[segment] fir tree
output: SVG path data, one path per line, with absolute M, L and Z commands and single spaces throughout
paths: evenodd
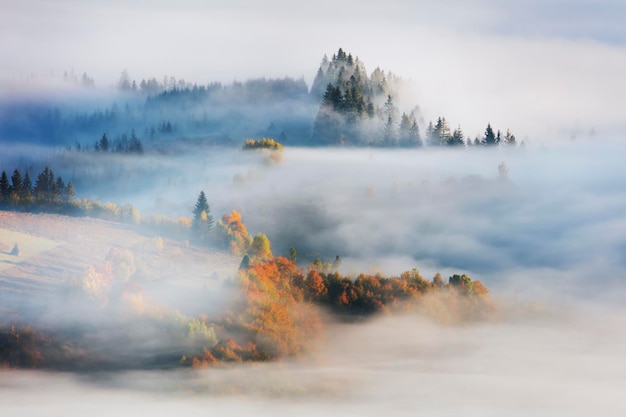
M 75 196 L 75 191 L 73 185 L 71 181 L 69 181 L 65 190 L 64 197 L 65 201 L 67 202 L 71 202 Z
M 21 175 L 18 169 L 15 169 L 13 174 L 11 178 L 12 184 L 12 192 L 17 196 L 21 198 L 23 194 L 23 181 L 21 177 Z
M 109 148 L 109 141 L 106 135 L 106 133 L 104 133 L 99 143 L 99 149 L 104 152 L 108 152 Z
M 412 146 L 418 147 L 423 145 L 423 143 L 420 134 L 419 127 L 416 121 L 414 115 L 412 118 L 412 122 L 411 127 L 409 131 L 409 145 Z
M 208 236 L 208 234 L 214 227 L 214 220 L 210 212 L 210 208 L 204 191 L 201 191 L 194 207 L 193 213 L 194 217 L 192 223 L 193 231 L 201 240 L 205 240 Z
M 489 122 L 488 125 L 486 129 L 485 134 L 483 138 L 482 143 L 487 146 L 493 146 L 497 144 L 496 140 L 496 136 Z
M 516 145 L 516 139 L 514 135 L 512 134 L 511 133 L 509 129 L 508 128 L 504 137 L 504 143 L 507 145 L 512 145 L 512 146 Z
M 464 146 L 465 143 L 463 137 L 464 135 L 459 125 L 454 131 L 450 138 L 449 137 L 448 142 L 447 141 L 448 146 Z
M 32 182 L 31 180 L 28 172 L 27 171 L 24 178 L 23 187 L 23 192 L 21 196 L 20 197 L 24 199 L 30 198 L 32 194 L 32 188 L 33 190 Z
M 60 199 L 63 194 L 65 193 L 66 189 L 65 184 L 61 176 L 58 176 L 57 180 L 56 181 L 54 189 L 54 193 L 55 199 Z
M 2 173 L 0 177 L 0 199 L 4 200 L 8 200 L 9 197 L 11 192 L 11 189 L 8 177 L 5 171 L 2 171 Z

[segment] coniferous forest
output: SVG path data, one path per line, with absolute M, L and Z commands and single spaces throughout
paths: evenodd
M 331 58 L 324 56 L 310 87 L 301 79 L 254 79 L 226 84 L 216 82 L 206 85 L 198 85 L 174 78 L 131 80 L 125 71 L 116 85 L 120 96 L 110 105 L 98 105 L 90 112 L 65 103 L 0 102 L 0 138 L 11 138 L 29 142 L 50 144 L 78 151 L 132 153 L 167 150 L 169 142 L 183 138 L 196 143 L 235 146 L 245 137 L 272 138 L 286 145 L 315 146 L 425 147 L 518 145 L 515 135 L 508 130 L 499 130 L 486 121 L 484 132 L 473 137 L 463 132 L 461 126 L 450 125 L 444 116 L 428 121 L 423 119 L 419 108 L 429 103 L 414 103 L 410 109 L 398 107 L 407 82 L 393 73 L 377 67 L 369 73 L 360 58 L 340 48 Z M 93 93 L 93 80 L 85 74 L 81 80 L 74 81 L 85 94 Z

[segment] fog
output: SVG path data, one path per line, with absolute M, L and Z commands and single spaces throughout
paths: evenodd
M 414 317 L 386 319 L 369 324 L 338 329 L 331 342 L 314 360 L 304 363 L 286 363 L 181 372 L 139 372 L 87 375 L 44 374 L 35 372 L 0 372 L 0 398 L 3 404 L 3 414 L 8 416 L 109 415 L 131 416 L 141 414 L 164 416 L 183 413 L 192 416 L 219 413 L 231 415 L 381 415 L 413 415 L 420 413 L 447 416 L 518 416 L 531 414 L 541 416 L 619 416 L 626 411 L 623 404 L 624 350 L 626 343 L 622 330 L 625 316 L 579 310 L 551 313 L 539 319 L 466 327 L 442 328 Z
M 323 53 L 331 56 L 340 46 L 358 56 L 372 69 L 379 66 L 415 82 L 412 104 L 420 104 L 428 121 L 445 114 L 452 126 L 459 124 L 472 136 L 483 131 L 486 122 L 517 132 L 519 138 L 540 141 L 550 138 L 588 135 L 592 128 L 604 135 L 625 131 L 621 113 L 626 95 L 621 77 L 626 67 L 624 51 L 626 36 L 619 17 L 625 13 L 624 5 L 617 1 L 593 2 L 588 0 L 565 4 L 560 1 L 447 1 L 434 3 L 422 1 L 364 2 L 319 2 L 302 10 L 280 1 L 216 3 L 188 0 L 171 4 L 167 2 L 134 2 L 131 6 L 118 2 L 94 5 L 69 0 L 53 3 L 28 0 L 6 6 L 0 20 L 0 54 L 10 57 L 0 71 L 5 85 L 21 84 L 61 77 L 65 71 L 93 76 L 99 89 L 115 85 L 124 69 L 135 80 L 172 76 L 201 84 L 219 81 L 226 83 L 256 77 L 304 77 L 310 87 Z
M 618 281 L 623 271 L 625 191 L 618 176 L 624 144 L 616 140 L 563 142 L 554 146 L 488 150 L 483 149 L 439 150 L 315 149 L 287 148 L 280 163 L 268 166 L 263 156 L 226 148 L 195 147 L 167 156 L 147 155 L 136 158 L 62 153 L 58 172 L 72 168 L 66 179 L 71 177 L 80 196 L 95 197 L 120 204 L 132 203 L 144 215 L 159 214 L 189 217 L 199 191 L 205 190 L 213 215 L 217 218 L 233 209 L 239 210 L 251 231 L 268 233 L 276 254 L 287 254 L 290 247 L 296 247 L 302 259 L 310 261 L 317 257 L 329 260 L 340 254 L 346 273 L 377 265 L 389 273 L 397 273 L 416 265 L 430 276 L 439 270 L 446 273 L 459 269 L 477 274 L 490 285 L 503 284 L 526 287 L 548 281 L 562 292 L 577 291 L 577 286 L 569 287 L 569 281 L 585 282 L 591 273 L 603 282 Z M 501 275 L 522 275 L 531 270 L 522 285 Z M 503 162 L 508 170 L 508 180 L 501 180 L 498 168 Z M 94 167 L 102 156 L 108 163 L 97 171 Z M 584 292 L 602 292 L 598 289 L 585 288 Z
M 448 150 L 313 149 L 286 148 L 279 163 L 267 164 L 265 154 L 225 148 L 186 145 L 169 155 L 126 156 L 60 153 L 48 158 L 62 172 L 71 166 L 86 195 L 107 195 L 117 202 L 133 204 L 143 212 L 189 217 L 199 190 L 205 190 L 215 217 L 237 208 L 251 233 L 264 232 L 271 238 L 274 255 L 286 255 L 289 247 L 297 247 L 302 265 L 318 256 L 330 261 L 338 254 L 343 260 L 341 272 L 352 275 L 365 271 L 395 274 L 416 266 L 425 277 L 466 273 L 487 285 L 501 312 L 496 321 L 458 326 L 442 325 L 416 316 L 384 317 L 361 324 L 330 325 L 323 341 L 308 355 L 299 361 L 182 371 L 108 372 L 69 374 L 5 371 L 0 374 L 3 415 L 133 415 L 137 413 L 205 415 L 208 409 L 230 414 L 374 415 L 385 412 L 408 416 L 418 412 L 442 415 L 621 415 L 625 411 L 621 398 L 623 390 L 626 311 L 623 306 L 626 191 L 618 175 L 625 144 L 609 138 L 516 148 Z M 131 337 L 124 336 L 122 347 L 143 346 L 147 354 L 165 354 L 174 347 L 155 329 L 143 323 Z M 216 302 L 228 293 L 167 288 L 169 299 L 184 305 L 189 297 L 191 315 L 202 311 L 201 297 L 207 296 L 207 310 L 214 314 Z M 106 330 L 123 319 L 90 315 L 76 323 L 99 323 L 99 330 L 84 338 L 100 345 L 101 352 L 118 349 L 120 357 L 127 353 Z M 90 170 L 101 157 L 108 158 L 105 170 L 90 184 Z M 46 327 L 52 328 L 66 317 L 77 317 L 74 309 L 64 314 L 47 315 Z M 506 176 L 499 168 L 504 161 Z
M 0 369 L 0 414 L 4 416 L 207 415 L 333 415 L 620 416 L 626 414 L 623 398 L 626 378 L 626 307 L 626 189 L 622 180 L 626 102 L 625 5 L 616 1 L 457 1 L 320 2 L 296 7 L 282 0 L 224 2 L 185 0 L 172 4 L 162 1 L 88 3 L 71 0 L 56 1 L 27 0 L 4 5 L 0 17 L 0 54 L 7 58 L 0 69 L 0 116 L 6 124 L 0 138 L 0 170 L 29 172 L 33 181 L 46 164 L 74 185 L 78 197 L 136 206 L 143 216 L 190 217 L 199 191 L 205 191 L 215 220 L 236 208 L 251 234 L 267 233 L 274 255 L 285 255 L 294 247 L 302 268 L 317 257 L 329 262 L 341 256 L 340 273 L 352 276 L 362 272 L 396 275 L 415 266 L 425 278 L 465 273 L 486 285 L 499 310 L 494 320 L 460 325 L 443 324 L 417 315 L 387 315 L 360 323 L 328 324 L 323 338 L 304 358 L 246 365 L 222 365 L 203 370 L 164 370 L 153 364 L 180 351 L 179 341 L 159 323 L 147 319 L 129 323 L 132 313 L 122 308 L 114 314 L 98 309 L 98 301 L 55 293 L 44 299 L 0 292 L 2 321 L 11 320 L 4 308 L 16 306 L 44 330 L 78 332 L 97 357 L 117 353 L 97 371 L 82 369 L 50 372 Z M 504 132 L 508 127 L 526 146 L 454 149 L 298 148 L 308 141 L 318 104 L 303 96 L 239 103 L 234 82 L 258 77 L 304 79 L 309 89 L 323 54 L 330 56 L 340 47 L 360 58 L 371 72 L 376 66 L 401 76 L 408 83 L 398 104 L 403 112 L 417 105 L 422 138 L 428 121 L 444 115 L 452 129 L 460 125 L 467 136 L 482 136 L 487 123 Z M 235 274 L 241 258 L 224 255 L 219 264 L 207 264 L 200 249 L 166 240 L 166 258 L 148 250 L 136 259 L 145 263 L 142 273 L 160 278 L 144 283 L 149 296 L 192 317 L 220 314 L 237 294 L 222 283 Z M 218 81 L 232 89 L 218 100 L 195 104 L 170 102 L 144 111 L 145 98 L 115 91 L 122 70 L 133 80 L 173 78 L 203 85 Z M 143 155 L 67 151 L 78 142 L 92 147 L 105 130 L 112 138 L 136 128 L 147 150 Z M 143 248 L 144 242 L 128 241 L 127 225 L 119 225 L 100 247 L 72 264 L 73 273 L 103 261 L 109 248 Z M 286 148 L 278 162 L 261 153 L 240 151 L 243 138 L 275 135 L 287 131 Z M 190 125 L 203 118 L 205 125 L 149 140 L 143 130 L 169 119 Z M 116 106 L 120 116 L 115 123 L 105 118 L 85 127 L 65 122 Z M 62 231 L 77 249 L 89 236 L 89 219 L 84 227 Z M 95 79 L 95 88 L 84 89 L 62 80 L 66 71 L 78 81 L 83 73 Z M 59 271 L 50 270 L 41 279 L 52 288 Z M 176 256 L 194 251 L 194 261 L 182 266 Z M 0 271 L 0 283 L 15 279 Z M 30 234 L 40 235 L 31 217 Z

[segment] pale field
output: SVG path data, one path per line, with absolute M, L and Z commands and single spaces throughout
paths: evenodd
M 20 213 L 0 211 L 0 311 L 4 308 L 11 310 L 27 301 L 42 301 L 66 291 L 84 277 L 91 266 L 103 264 L 110 250 L 115 248 L 130 251 L 134 257 L 139 281 L 146 291 L 157 300 L 184 310 L 194 310 L 188 299 L 208 300 L 215 291 L 223 287 L 223 281 L 232 277 L 236 274 L 241 259 L 223 252 L 191 245 L 181 241 L 163 238 L 157 245 L 157 236 L 138 231 L 134 226 L 90 218 L 79 218 L 57 215 Z M 9 254 L 16 242 L 22 254 L 18 257 Z
M 58 246 L 61 242 L 56 241 L 9 230 L 0 228 L 0 271 L 10 268 L 20 263 L 25 261 L 31 257 L 52 249 Z M 20 252 L 19 256 L 12 255 L 11 251 L 16 243 L 19 246 Z

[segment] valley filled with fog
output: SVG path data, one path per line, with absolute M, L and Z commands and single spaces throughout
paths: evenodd
M 500 1 L 322 1 L 291 8 L 283 1 L 92 2 L 25 0 L 0 7 L 0 175 L 0 416 L 283 416 L 625 416 L 626 410 L 626 187 L 623 174 L 626 151 L 626 33 L 622 20 L 626 7 L 618 2 Z
M 2 401 L 9 415 L 98 415 L 173 414 L 203 415 L 209 410 L 233 415 L 262 414 L 358 415 L 426 413 L 484 415 L 622 415 L 622 391 L 626 314 L 623 306 L 626 191 L 618 176 L 624 144 L 607 140 L 510 149 L 412 150 L 286 148 L 279 163 L 268 164 L 265 156 L 228 148 L 194 147 L 169 156 L 147 155 L 136 158 L 78 154 L 70 163 L 66 152 L 53 156 L 77 171 L 87 184 L 93 175 L 93 186 L 82 189 L 85 194 L 108 195 L 107 201 L 133 204 L 143 214 L 158 213 L 173 217 L 189 216 L 198 190 L 205 190 L 215 217 L 235 208 L 253 233 L 261 231 L 269 236 L 274 254 L 286 256 L 290 247 L 297 248 L 302 262 L 342 256 L 341 273 L 354 276 L 362 271 L 396 274 L 416 266 L 427 279 L 439 271 L 445 277 L 460 271 L 484 282 L 500 310 L 495 321 L 448 326 L 415 315 L 377 318 L 360 324 L 333 324 L 312 354 L 296 361 L 195 370 L 51 374 L 23 371 L 3 372 L 0 379 Z M 111 158 L 97 174 L 91 158 Z

